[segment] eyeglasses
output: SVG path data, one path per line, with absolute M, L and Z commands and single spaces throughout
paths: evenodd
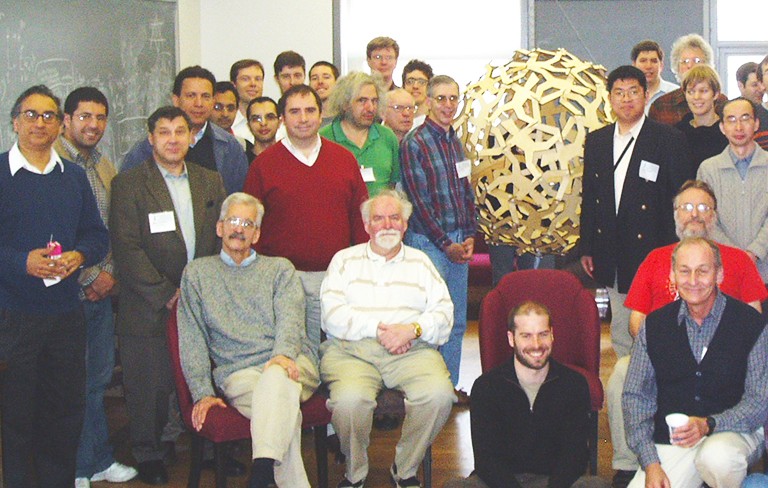
M 222 111 L 227 110 L 225 111 L 231 112 L 235 111 L 238 107 L 234 104 L 229 104 L 215 103 L 214 106 L 214 110 L 217 111 Z
M 382 55 L 378 54 L 380 55 L 375 55 L 371 57 L 377 61 L 380 61 L 384 60 L 388 62 L 395 61 L 396 57 L 392 55 Z
M 245 229 L 257 227 L 255 223 L 249 219 L 245 219 L 238 217 L 231 217 L 222 221 L 226 223 L 233 227 L 242 227 Z
M 690 214 L 695 208 L 699 213 L 707 213 L 713 209 L 708 204 L 700 203 L 696 204 L 688 202 L 690 203 L 679 204 L 676 208 L 676 210 L 680 210 Z
M 405 112 L 406 113 L 413 112 L 416 108 L 412 105 L 400 105 L 394 104 L 396 105 L 389 105 L 388 107 L 392 109 L 397 113 L 401 113 Z
M 98 122 L 102 123 L 107 121 L 107 115 L 101 114 L 95 116 L 90 113 L 82 113 L 74 116 L 81 122 L 90 122 L 94 117 Z
M 680 60 L 679 64 L 688 66 L 700 64 L 706 62 L 701 58 L 696 57 L 692 58 L 685 58 Z
M 248 119 L 251 124 L 257 122 L 259 123 L 272 122 L 278 119 L 277 115 L 273 113 L 269 113 L 263 116 L 261 115 L 253 115 Z
M 409 77 L 410 78 L 406 78 L 405 83 L 406 86 L 411 86 L 415 85 L 421 87 L 425 86 L 428 82 L 428 80 L 419 78 L 415 78 Z
M 59 119 L 59 114 L 53 111 L 48 111 L 40 113 L 34 110 L 27 110 L 20 113 L 20 114 L 26 121 L 34 123 L 39 119 L 37 118 L 42 118 L 44 123 L 51 124 L 55 121 Z
M 439 104 L 444 104 L 445 102 L 456 103 L 458 102 L 459 98 L 459 97 L 455 95 L 447 96 L 443 95 L 439 95 L 435 97 L 430 97 L 434 100 Z
M 732 115 L 724 118 L 724 123 L 730 125 L 734 125 L 739 122 L 746 123 L 751 121 L 755 118 L 749 114 L 743 114 L 738 117 Z
M 641 96 L 642 96 L 643 92 L 640 88 L 632 88 L 627 90 L 622 90 L 618 89 L 611 92 L 611 95 L 619 99 L 622 99 L 626 97 L 630 99 L 636 99 Z

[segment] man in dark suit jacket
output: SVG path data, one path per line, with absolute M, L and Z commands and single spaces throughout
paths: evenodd
M 165 323 L 178 298 L 181 275 L 186 264 L 194 258 L 215 254 L 221 246 L 215 231 L 221 205 L 226 195 L 220 175 L 184 160 L 191 137 L 189 117 L 176 107 L 164 107 L 157 110 L 148 120 L 150 142 L 153 150 L 152 157 L 137 167 L 119 174 L 113 181 L 109 224 L 115 260 L 122 284 L 116 328 L 120 341 L 124 385 L 129 418 L 133 456 L 138 461 L 139 477 L 147 484 L 167 484 L 167 475 L 162 461 L 163 453 L 160 436 L 168 416 L 168 397 L 174 391 L 165 334 Z
M 632 66 L 621 66 L 610 73 L 608 79 L 611 105 L 618 121 L 588 135 L 585 144 L 580 253 L 583 269 L 600 284 L 608 287 L 612 313 L 611 333 L 613 345 L 619 358 L 628 354 L 633 340 L 628 329 L 629 311 L 622 304 L 640 263 L 652 249 L 677 241 L 671 202 L 678 189 L 690 175 L 689 151 L 683 135 L 674 128 L 654 122 L 644 116 L 644 107 L 647 95 L 646 80 L 643 72 Z

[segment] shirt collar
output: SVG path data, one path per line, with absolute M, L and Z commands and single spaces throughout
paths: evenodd
M 449 138 L 451 138 L 455 135 L 455 131 L 452 124 L 447 132 L 438 124 L 427 115 L 424 121 L 423 125 L 430 127 L 434 131 L 438 132 L 442 136 Z
M 305 157 L 302 151 L 295 147 L 290 140 L 290 137 L 286 136 L 280 141 L 288 151 L 302 163 L 308 166 L 312 166 L 316 161 L 322 145 L 322 140 L 318 133 L 316 136 L 317 141 L 309 157 Z
M 207 130 L 208 126 L 208 122 L 206 121 L 200 131 L 196 134 L 193 142 L 190 146 L 190 147 L 194 147 L 204 136 Z
M 187 168 L 185 162 L 182 171 L 178 176 L 171 173 L 161 165 L 154 161 L 156 165 L 164 179 L 172 178 L 183 179 L 188 178 Z
M 376 253 L 371 247 L 371 242 L 369 241 L 366 246 L 366 257 L 372 261 L 381 263 L 402 261 L 404 258 L 404 254 L 405 246 L 401 241 L 399 252 L 391 259 L 387 261 L 386 257 Z
M 619 126 L 618 121 L 615 125 L 614 138 L 619 138 L 628 139 L 631 135 L 636 141 L 638 137 L 646 118 L 644 114 L 640 119 L 626 134 L 620 135 L 619 132 Z
M 726 299 L 718 287 L 717 292 L 717 296 L 712 308 L 707 316 L 705 320 L 711 317 L 715 318 L 717 323 L 719 323 L 720 318 L 725 307 Z M 687 304 L 684 300 L 680 299 L 681 302 L 677 317 L 678 325 L 684 325 L 687 318 L 693 319 L 690 314 Z
M 57 164 L 59 166 L 62 173 L 64 172 L 64 164 L 57 152 L 51 147 L 50 151 L 51 153 L 49 161 L 44 169 L 41 171 L 31 164 L 22 153 L 18 147 L 18 142 L 14 143 L 14 144 L 9 152 L 9 168 L 12 177 L 22 168 L 32 173 L 45 175 L 51 173 Z
M 67 152 L 73 162 L 79 163 L 83 165 L 91 166 L 95 166 L 97 162 L 101 159 L 101 154 L 99 150 L 94 147 L 91 151 L 90 156 L 86 157 L 80 150 L 65 137 L 63 135 L 59 138 L 62 145 Z
M 240 268 L 248 266 L 256 260 L 257 254 L 252 248 L 248 257 L 247 257 L 239 264 L 236 263 L 229 254 L 226 253 L 223 248 L 220 252 L 220 257 L 226 266 Z
M 751 162 L 755 153 L 756 153 L 757 143 L 753 142 L 754 146 L 752 152 L 747 156 L 743 158 L 739 158 L 733 150 L 729 144 L 728 148 L 728 152 L 734 165 L 739 162 L 742 161 L 746 162 L 748 167 Z

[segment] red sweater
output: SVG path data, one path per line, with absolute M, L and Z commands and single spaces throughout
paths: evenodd
M 365 231 L 360 212 L 360 205 L 369 197 L 354 155 L 341 146 L 322 137 L 322 144 L 316 163 L 310 167 L 300 162 L 279 142 L 271 146 L 256 158 L 250 167 L 245 182 L 243 191 L 256 197 L 263 203 L 265 209 L 260 238 L 255 248 L 261 255 L 286 257 L 299 271 L 325 271 L 336 252 L 352 245 L 368 241 L 369 237 Z

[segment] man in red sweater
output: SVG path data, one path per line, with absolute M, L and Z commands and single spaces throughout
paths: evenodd
M 261 238 L 254 248 L 262 255 L 286 257 L 295 267 L 305 291 L 307 335 L 316 351 L 320 341 L 320 287 L 328 265 L 337 251 L 368 240 L 360 214 L 360 205 L 369 197 L 354 155 L 341 146 L 319 136 L 318 132 L 321 122 L 321 101 L 318 94 L 307 85 L 298 85 L 287 89 L 278 102 L 278 108 L 287 136 L 260 154 L 250 166 L 243 190 L 263 202 L 265 209 Z

